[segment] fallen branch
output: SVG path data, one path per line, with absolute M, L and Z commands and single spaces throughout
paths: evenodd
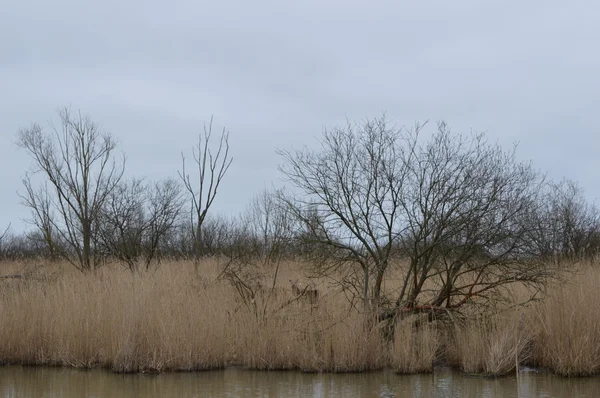
M 24 279 L 25 277 L 24 275 L 20 274 L 13 274 L 11 275 L 0 275 L 0 279 Z

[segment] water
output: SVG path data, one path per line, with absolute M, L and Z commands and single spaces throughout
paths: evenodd
M 396 375 L 389 371 L 357 374 L 304 374 L 296 372 L 262 372 L 231 369 L 217 371 L 186 373 L 168 373 L 152 376 L 136 374 L 122 375 L 100 370 L 85 371 L 64 368 L 0 366 L 0 398 L 74 398 L 91 397 L 95 398 L 112 397 L 228 397 L 232 398 L 311 397 L 448 397 L 598 397 L 600 389 L 600 377 L 568 379 L 550 375 L 527 372 L 521 373 L 519 385 L 515 377 L 490 378 L 472 377 L 446 369 L 437 370 L 434 374 L 402 376 Z

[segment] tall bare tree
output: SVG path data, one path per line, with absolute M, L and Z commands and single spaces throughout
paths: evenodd
M 186 169 L 186 159 L 182 152 L 182 169 L 178 172 L 191 203 L 191 208 L 190 212 L 194 245 L 194 257 L 197 262 L 203 254 L 202 242 L 203 224 L 217 194 L 220 185 L 233 160 L 229 153 L 229 134 L 224 128 L 221 133 L 216 153 L 210 148 L 213 131 L 213 118 L 211 117 L 209 124 L 204 126 L 203 134 L 199 134 L 197 145 L 191 150 L 197 174 L 191 178 Z
M 46 133 L 40 125 L 34 124 L 29 128 L 20 130 L 18 134 L 18 145 L 27 151 L 33 160 L 33 172 L 42 174 L 48 184 L 43 186 L 40 191 L 33 189 L 31 180 L 28 176 L 23 180 L 28 193 L 22 196 L 25 205 L 30 207 L 39 221 L 48 225 L 60 238 L 66 246 L 67 250 L 60 253 L 80 270 L 91 270 L 98 266 L 100 259 L 99 253 L 96 249 L 99 217 L 105 200 L 119 182 L 123 174 L 125 159 L 118 161 L 113 154 L 117 144 L 110 134 L 103 132 L 89 117 L 71 113 L 67 107 L 58 111 L 61 123 L 59 129 L 51 125 L 52 132 Z M 55 217 L 45 218 L 50 207 L 55 213 Z M 43 235 L 49 231 L 41 230 Z
M 278 151 L 284 160 L 281 170 L 303 195 L 287 201 L 290 210 L 308 230 L 309 234 L 304 234 L 305 240 L 316 250 L 320 246 L 340 261 L 320 264 L 323 272 L 335 271 L 342 267 L 351 267 L 344 271 L 351 279 L 354 274 L 353 263 L 360 267 L 359 285 L 350 282 L 351 287 L 357 287 L 365 308 L 380 301 L 382 278 L 389 265 L 393 245 L 405 228 L 402 224 L 401 201 L 404 180 L 408 170 L 401 160 L 409 156 L 403 153 L 411 149 L 402 145 L 403 136 L 400 131 L 389 127 L 384 117 L 377 120 L 369 120 L 361 125 L 351 123 L 324 133 L 320 153 L 306 149 L 295 151 Z
M 529 165 L 517 162 L 514 150 L 507 152 L 497 145 L 489 145 L 482 135 L 464 136 L 452 133 L 444 123 L 439 123 L 435 134 L 427 141 L 421 139 L 422 125 L 411 130 L 391 127 L 383 117 L 358 124 L 349 124 L 325 132 L 320 150 L 314 151 L 308 149 L 279 151 L 283 158 L 281 170 L 297 190 L 295 197 L 286 199 L 288 207 L 308 232 L 314 248 L 322 246 L 325 256 L 317 256 L 320 271 L 345 274 L 344 283 L 356 289 L 366 309 L 386 319 L 394 319 L 399 315 L 425 310 L 446 313 L 471 303 L 481 303 L 493 297 L 500 288 L 517 281 L 539 287 L 549 273 L 532 261 L 525 249 L 526 236 L 531 225 L 528 221 L 539 205 L 539 192 L 544 178 Z M 407 259 L 398 262 L 396 278 L 403 280 L 398 290 L 383 291 L 383 281 L 393 273 L 389 266 L 395 256 Z
M 530 216 L 538 211 L 541 201 L 540 193 L 544 185 L 544 176 L 532 168 L 530 164 L 516 161 L 516 147 L 507 152 L 497 144 L 489 144 L 482 134 L 467 136 L 452 133 L 445 123 L 439 123 L 437 131 L 429 141 L 422 143 L 415 141 L 410 157 L 404 160 L 408 170 L 400 202 L 404 228 L 399 236 L 399 244 L 410 261 L 404 271 L 402 286 L 396 295 L 393 307 L 387 312 L 387 316 L 397 316 L 399 312 L 424 311 L 440 311 L 444 314 L 451 310 L 460 310 L 465 304 L 477 304 L 485 309 L 502 295 L 496 294 L 507 285 L 517 282 L 538 290 L 551 274 L 544 264 L 529 255 L 527 237 L 531 229 Z

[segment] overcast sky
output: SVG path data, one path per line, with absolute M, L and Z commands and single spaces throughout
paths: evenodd
M 19 205 L 18 191 L 22 191 L 21 179 L 31 160 L 15 146 L 16 131 L 35 122 L 45 125 L 56 118 L 56 108 L 67 105 L 86 114 L 119 140 L 119 151 L 126 153 L 128 174 L 155 179 L 175 176 L 181 163 L 181 151 L 189 152 L 204 124 L 214 114 L 216 128 L 228 127 L 234 162 L 215 203 L 215 210 L 232 215 L 241 211 L 252 196 L 265 186 L 281 185 L 275 149 L 314 143 L 324 130 L 346 120 L 378 116 L 385 110 L 389 119 L 402 125 L 428 120 L 446 120 L 455 132 L 483 131 L 506 146 L 520 141 L 518 155 L 556 178 L 567 177 L 579 181 L 592 200 L 600 196 L 600 160 L 597 155 L 600 141 L 600 118 L 596 115 L 600 101 L 600 5 L 590 1 L 355 1 L 161 1 L 153 0 L 53 1 L 4 0 L 0 12 L 0 228 L 11 222 L 19 229 L 29 212 Z

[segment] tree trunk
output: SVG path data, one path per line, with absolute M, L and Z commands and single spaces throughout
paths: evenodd
M 83 256 L 83 266 L 84 270 L 92 270 L 93 266 L 92 267 L 91 254 L 91 222 L 88 220 L 83 220 L 82 224 Z
M 369 313 L 371 309 L 369 303 L 369 270 L 367 266 L 366 265 L 363 269 L 364 273 L 363 295 L 363 304 L 365 312 L 365 313 Z

